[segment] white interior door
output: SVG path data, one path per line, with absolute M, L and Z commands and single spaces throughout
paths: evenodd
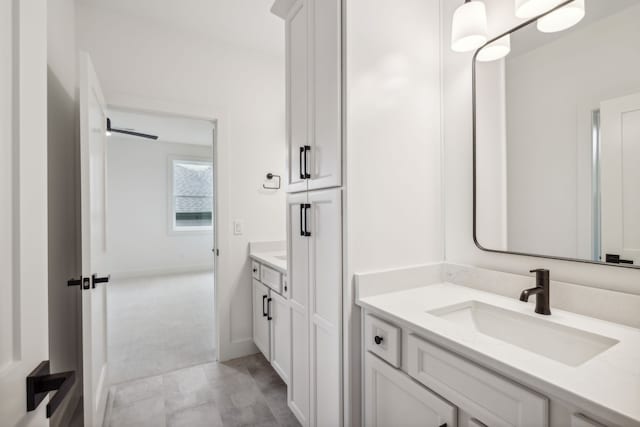
M 601 103 L 601 193 L 602 235 L 602 260 L 606 261 L 607 255 L 618 255 L 621 260 L 640 264 L 640 192 L 637 187 L 640 182 L 640 124 L 640 93 L 606 101 Z
M 106 192 L 106 104 L 94 68 L 88 55 L 83 53 L 80 57 L 80 120 L 81 154 L 81 212 L 82 246 L 82 274 L 84 282 L 82 293 L 82 312 L 84 420 L 87 427 L 98 427 L 102 425 L 106 405 L 107 391 L 107 360 L 106 283 L 96 283 L 92 276 L 101 277 L 100 260 L 106 249 L 106 219 L 105 214 Z
M 33 411 L 27 412 L 25 379 L 39 363 L 48 359 L 49 352 L 48 325 L 47 204 L 47 85 L 46 1 L 42 0 L 0 1 L 0 108 L 0 272 L 0 388 L 0 425 L 25 427 L 48 426 L 49 422 L 45 415 L 46 399 Z

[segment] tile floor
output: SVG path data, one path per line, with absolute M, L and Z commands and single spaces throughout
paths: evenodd
M 288 408 L 286 401 L 286 386 L 262 354 L 258 354 L 226 362 L 203 364 L 163 374 L 116 385 L 111 390 L 104 427 L 176 427 L 227 426 L 231 427 L 250 426 L 300 426 Z
M 197 273 L 118 280 L 112 280 L 108 288 L 107 300 L 108 320 L 108 356 L 110 363 L 110 383 L 114 384 L 138 378 L 150 377 L 182 368 L 215 361 L 215 330 L 213 273 L 202 272 Z

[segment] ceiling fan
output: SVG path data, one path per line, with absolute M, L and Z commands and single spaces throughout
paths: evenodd
M 110 135 L 112 133 L 118 133 L 138 137 L 155 140 L 159 139 L 157 135 L 146 134 L 129 129 L 125 129 L 112 127 L 110 118 L 107 118 L 106 131 L 107 135 Z

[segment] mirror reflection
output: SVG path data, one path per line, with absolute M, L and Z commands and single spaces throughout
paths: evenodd
M 584 16 L 577 25 L 560 32 L 545 32 L 534 22 L 511 34 L 511 52 L 502 59 L 490 62 L 477 61 L 475 65 L 476 163 L 476 239 L 484 249 L 584 260 L 629 266 L 640 264 L 640 24 L 640 0 L 586 0 Z

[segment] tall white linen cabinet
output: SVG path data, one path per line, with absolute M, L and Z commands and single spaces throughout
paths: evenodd
M 343 303 L 342 268 L 342 0 L 277 0 L 271 11 L 285 20 L 286 45 L 287 163 L 287 235 L 291 355 L 291 367 L 288 388 L 288 405 L 303 426 L 343 426 L 342 311 Z

